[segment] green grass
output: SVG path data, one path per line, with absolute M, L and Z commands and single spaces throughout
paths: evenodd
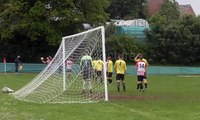
M 15 99 L 8 94 L 4 93 L 0 93 L 0 119 L 3 120 L 124 120 L 188 120 L 200 120 L 200 78 L 196 77 L 187 78 L 174 76 L 170 75 L 161 75 L 157 76 L 149 76 L 148 79 L 149 83 L 149 87 L 147 92 L 142 92 L 136 91 L 136 76 L 126 76 L 126 80 L 127 92 L 116 92 L 116 84 L 114 79 L 113 83 L 109 88 L 109 96 L 115 97 L 115 98 L 120 96 L 120 99 L 110 99 L 109 102 L 105 102 L 85 104 L 40 104 L 24 102 Z M 31 80 L 37 74 L 18 74 L 20 75 L 10 74 L 5 75 L 0 73 L 0 88 L 7 86 L 15 90 L 19 89 Z

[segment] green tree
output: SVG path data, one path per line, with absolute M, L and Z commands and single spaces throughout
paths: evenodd
M 158 14 L 167 18 L 165 19 L 170 22 L 174 20 L 175 20 L 179 19 L 180 15 L 179 6 L 177 2 L 175 1 L 177 0 L 164 0 L 164 3 L 162 5 Z
M 162 19 L 157 18 L 157 20 L 161 20 L 160 24 L 158 26 L 152 27 L 150 31 L 147 31 L 148 45 L 148 50 L 149 56 L 152 60 L 154 63 L 171 64 L 182 64 L 186 65 L 197 64 L 199 61 L 200 50 L 198 46 L 200 45 L 200 30 L 199 32 L 200 26 L 199 17 L 185 15 L 178 20 L 174 22 L 162 25 Z M 158 21 L 154 23 L 159 23 Z
M 126 60 L 130 61 L 131 62 L 132 62 L 136 54 L 145 52 L 141 49 L 135 41 L 135 38 L 131 36 L 123 35 L 111 35 L 106 41 L 106 51 L 108 56 L 112 56 L 113 58 L 117 59 L 117 54 L 123 54 Z
M 77 32 L 83 22 L 88 22 L 92 24 L 101 24 L 105 22 L 109 15 L 103 11 L 108 7 L 108 1 L 104 0 L 99 1 L 89 0 L 83 0 L 85 1 L 79 0 L 52 0 L 46 1 L 34 0 L 27 2 L 24 0 L 14 1 L 16 0 L 12 0 L 6 4 L 1 5 L 6 6 L 1 12 L 0 16 L 2 20 L 0 24 L 2 36 L 1 40 L 2 38 L 12 37 L 16 31 L 22 31 L 32 40 L 37 40 L 38 37 L 44 36 L 50 44 L 57 44 L 58 39 L 59 39 L 63 36 Z
M 102 24 L 104 24 L 108 17 L 108 15 L 105 11 L 109 4 L 108 0 L 100 0 L 102 1 L 94 0 L 34 0 L 29 0 L 31 1 L 23 0 L 10 0 L 6 1 L 1 1 L 0 8 L 0 43 L 4 44 L 3 48 L 6 49 L 2 52 L 1 50 L 0 54 L 7 54 L 15 56 L 18 54 L 24 54 L 24 57 L 27 53 L 30 56 L 25 59 L 29 60 L 37 57 L 38 52 L 36 51 L 41 51 L 41 53 L 45 53 L 44 51 L 52 52 L 50 49 L 54 46 L 58 46 L 61 40 L 61 37 L 82 31 L 82 23 L 87 22 L 95 26 Z

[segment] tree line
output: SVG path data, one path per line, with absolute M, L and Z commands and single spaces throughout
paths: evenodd
M 142 18 L 147 20 L 150 24 L 151 28 L 149 31 L 144 31 L 147 37 L 146 41 L 147 45 L 142 45 L 136 42 L 134 37 L 119 35 L 114 35 L 114 26 L 106 26 L 106 45 L 107 53 L 113 53 L 113 51 L 121 53 L 131 54 L 144 53 L 152 63 L 171 64 L 195 64 L 199 63 L 200 50 L 199 49 L 200 40 L 199 36 L 200 32 L 200 28 L 199 17 L 187 15 L 183 16 L 180 13 L 177 3 L 173 0 L 165 0 L 165 1 L 157 15 L 153 16 L 148 16 L 147 4 L 147 0 L 92 0 L 18 0 L 0 0 L 0 55 L 3 59 L 3 56 L 7 57 L 8 62 L 13 62 L 13 60 L 17 55 L 21 55 L 24 62 L 39 62 L 40 56 L 49 55 L 54 55 L 61 41 L 61 37 L 84 31 L 82 24 L 84 23 L 88 23 L 93 26 L 105 25 L 105 22 L 114 19 L 133 19 Z M 115 47 L 109 48 L 110 44 L 115 44 Z M 127 59 L 132 59 L 132 57 L 128 57 Z
M 161 6 L 161 10 L 160 11 L 157 15 L 153 16 L 149 19 L 149 22 L 151 26 L 151 30 L 150 31 L 146 31 L 147 41 L 147 53 L 151 62 L 155 63 L 164 64 L 171 64 L 192 65 L 199 64 L 200 58 L 200 25 L 200 16 L 188 15 L 181 15 L 176 2 L 171 2 L 167 0 L 164 2 L 166 3 Z
M 116 51 L 127 54 L 127 53 L 131 53 L 128 58 L 131 63 L 133 56 L 131 55 L 135 55 L 138 53 L 142 53 L 148 58 L 149 62 L 153 64 L 178 65 L 199 65 L 200 63 L 200 16 L 188 15 L 189 14 L 181 15 L 179 9 L 178 4 L 175 0 L 169 1 L 171 0 L 165 0 L 163 5 L 161 6 L 160 10 L 156 15 L 146 18 L 150 25 L 150 30 L 145 30 L 146 40 L 146 44 L 141 44 L 136 42 L 136 38 L 128 36 L 124 36 L 127 38 L 123 38 L 120 34 L 119 36 L 115 35 L 108 38 L 107 41 L 108 49 L 107 47 L 108 52 Z M 109 48 L 113 42 L 116 46 Z M 128 44 L 127 48 L 126 44 Z M 128 39 L 128 43 L 127 42 Z

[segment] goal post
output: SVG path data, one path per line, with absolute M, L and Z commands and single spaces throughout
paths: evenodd
M 32 80 L 26 85 L 17 91 L 10 94 L 19 100 L 38 103 L 86 103 L 102 101 L 108 101 L 108 93 L 106 71 L 106 65 L 105 42 L 105 31 L 103 26 L 102 26 L 83 32 L 68 36 L 62 38 L 61 44 L 57 52 L 51 62 Z M 103 61 L 101 74 L 97 74 L 93 62 L 98 60 Z M 103 82 L 101 82 L 103 78 Z
M 63 63 L 61 64 L 64 64 L 63 67 L 63 71 L 66 71 L 65 70 L 65 40 L 66 39 L 62 38 L 63 52 L 63 60 L 62 58 L 63 62 L 62 60 Z M 63 91 L 67 90 L 66 89 L 66 76 L 65 72 L 63 72 Z
M 105 47 L 105 30 L 103 27 L 101 31 L 102 33 L 102 45 L 103 59 L 104 64 L 103 65 L 103 69 L 104 73 L 103 76 L 104 74 L 104 78 L 105 92 L 105 101 L 108 101 L 108 93 L 107 82 L 106 69 L 106 56 L 105 52 L 106 54 Z

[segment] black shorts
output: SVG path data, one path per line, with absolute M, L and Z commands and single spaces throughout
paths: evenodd
M 124 74 L 116 74 L 116 80 L 122 80 L 123 82 L 124 78 Z
M 97 76 L 100 77 L 102 76 L 102 71 L 96 71 Z
M 92 71 L 83 71 L 83 79 L 88 80 L 90 80 L 92 75 Z
M 142 82 L 144 78 L 144 76 L 138 76 L 137 75 L 138 81 Z
M 111 78 L 112 76 L 112 72 L 107 72 L 107 77 Z
M 70 72 L 68 73 L 72 72 L 72 69 L 67 69 L 66 72 Z

